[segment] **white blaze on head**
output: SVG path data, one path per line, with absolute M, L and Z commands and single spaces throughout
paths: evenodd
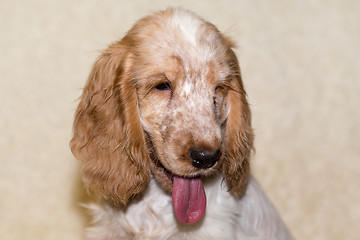
M 212 39 L 212 34 L 204 35 L 204 26 L 205 22 L 203 20 L 193 13 L 182 9 L 175 9 L 171 19 L 171 26 L 177 33 L 176 38 L 181 38 L 176 40 L 182 44 L 173 46 L 177 51 L 180 57 L 189 65 L 204 63 L 214 54 L 214 49 L 209 48 L 208 44 L 200 44 L 199 40 L 201 36 L 203 39 L 205 35 L 206 38 Z M 187 58 L 189 58 L 193 61 L 191 63 L 187 62 Z
M 197 32 L 200 26 L 203 22 L 202 20 L 197 17 L 196 17 L 191 13 L 187 11 L 179 9 L 176 9 L 172 18 L 175 29 L 176 28 L 181 32 L 182 36 L 194 46 L 196 46 L 197 42 Z
M 181 65 L 184 74 L 177 86 L 175 98 L 178 104 L 173 109 L 172 116 L 177 116 L 177 112 L 181 112 L 182 118 L 174 117 L 174 128 L 191 129 L 197 129 L 197 134 L 200 138 L 207 139 L 220 138 L 221 133 L 219 128 L 211 127 L 218 125 L 215 121 L 212 86 L 208 83 L 208 72 L 210 67 L 209 63 L 216 60 L 217 52 L 216 46 L 213 40 L 216 40 L 218 32 L 213 29 L 206 28 L 206 22 L 194 14 L 188 11 L 180 9 L 175 9 L 171 17 L 169 29 L 173 30 L 168 33 L 169 38 L 168 42 L 171 43 L 171 47 L 176 54 L 181 60 Z M 219 73 L 218 77 L 220 80 L 225 73 Z M 214 44 L 209 44 L 210 41 Z

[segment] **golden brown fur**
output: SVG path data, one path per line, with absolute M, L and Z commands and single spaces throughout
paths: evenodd
M 144 189 L 150 180 L 149 159 L 145 146 L 144 136 L 139 120 L 137 108 L 137 98 L 129 77 L 130 65 L 130 59 L 126 50 L 125 43 L 119 42 L 108 48 L 96 62 L 93 68 L 83 92 L 76 114 L 74 125 L 74 135 L 70 145 L 75 156 L 83 162 L 83 174 L 85 185 L 89 188 L 118 204 L 127 204 L 129 200 Z

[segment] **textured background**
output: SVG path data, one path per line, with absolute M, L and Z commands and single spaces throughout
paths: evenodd
M 81 239 L 83 228 L 87 223 L 86 215 L 79 205 L 79 201 L 86 201 L 79 175 L 79 164 L 71 155 L 68 145 L 71 136 L 72 120 L 77 101 L 92 64 L 101 49 L 124 34 L 137 19 L 153 11 L 170 6 L 181 6 L 194 10 L 233 37 L 239 46 L 237 51 L 241 64 L 243 77 L 252 107 L 257 151 L 252 163 L 254 172 L 297 239 L 335 240 L 342 239 L 359 239 L 360 233 L 360 96 L 360 1 L 354 0 L 293 1 L 283 0 L 266 1 L 254 0 L 235 0 L 213 1 L 200 0 L 176 1 L 143 0 L 111 1 L 40 0 L 24 1 L 2 0 L 0 10 L 0 165 L 0 239 L 8 240 L 23 239 Z

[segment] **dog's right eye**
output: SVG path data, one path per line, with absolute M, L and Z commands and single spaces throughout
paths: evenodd
M 155 90 L 156 89 L 160 91 L 162 91 L 171 90 L 170 83 L 168 82 L 165 82 L 161 83 L 155 86 Z

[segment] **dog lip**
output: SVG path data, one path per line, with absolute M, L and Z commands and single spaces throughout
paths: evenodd
M 182 178 L 186 178 L 190 179 L 194 178 L 198 178 L 201 176 L 197 175 L 188 175 L 190 176 L 176 174 L 169 170 L 160 162 L 158 162 L 159 166 L 163 169 L 164 173 L 173 184 L 174 176 L 176 176 Z
M 173 182 L 173 178 L 174 174 L 169 170 L 158 160 L 157 162 L 156 160 L 156 162 L 159 168 L 160 167 L 163 171 L 163 172 L 168 179 L 172 182 Z
M 174 174 L 166 168 L 160 163 L 160 164 L 163 169 L 165 174 L 171 181 L 172 182 L 173 182 Z

